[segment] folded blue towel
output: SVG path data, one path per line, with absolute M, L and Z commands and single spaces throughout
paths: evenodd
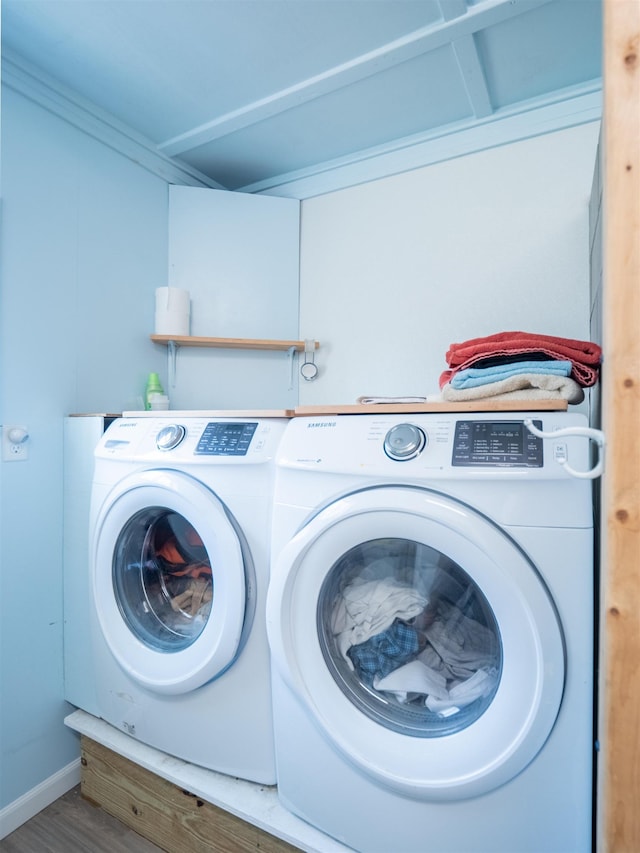
M 471 367 L 460 371 L 454 374 L 450 381 L 450 387 L 460 389 L 476 387 L 502 380 L 514 376 L 524 374 L 547 374 L 559 376 L 570 376 L 572 368 L 572 361 L 548 360 L 550 361 L 521 361 L 484 368 L 475 368 Z

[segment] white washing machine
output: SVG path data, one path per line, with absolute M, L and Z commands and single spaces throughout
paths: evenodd
M 91 503 L 90 546 L 92 647 L 98 716 L 137 739 L 176 757 L 223 773 L 266 784 L 275 782 L 269 663 L 264 611 L 269 571 L 269 548 L 275 455 L 287 418 L 226 418 L 200 413 L 168 413 L 122 417 L 112 424 L 97 445 Z
M 91 593 L 88 566 L 89 542 L 89 510 L 91 498 L 95 447 L 106 429 L 118 415 L 94 415 L 73 415 L 64 418 L 64 443 L 63 447 L 64 469 L 63 511 L 64 517 L 63 542 L 63 593 L 64 615 L 63 650 L 64 676 L 64 698 L 70 703 L 94 715 L 98 714 L 95 692 L 94 666 L 89 638 L 91 631 L 90 627 Z
M 546 442 L 532 435 L 523 422 L 529 416 L 537 428 L 552 432 L 586 423 L 582 414 L 541 412 L 506 414 L 353 415 L 292 419 L 278 453 L 267 624 L 272 656 L 277 775 L 280 800 L 289 810 L 350 847 L 364 853 L 522 853 L 591 851 L 593 659 L 593 539 L 591 483 L 568 474 L 564 461 L 580 472 L 590 466 L 587 440 L 563 436 Z

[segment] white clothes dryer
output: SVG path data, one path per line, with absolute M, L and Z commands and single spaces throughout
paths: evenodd
M 112 423 L 96 447 L 90 516 L 90 547 L 92 647 L 98 716 L 144 743 L 197 765 L 264 784 L 275 783 L 268 644 L 264 612 L 269 570 L 269 549 L 275 455 L 287 418 L 227 418 L 200 413 L 169 413 L 126 416 Z
M 525 853 L 574 853 L 591 850 L 593 734 L 593 535 L 591 483 L 571 477 L 560 463 L 567 459 L 577 471 L 589 468 L 587 441 L 571 436 L 543 443 L 524 426 L 525 416 L 546 432 L 584 424 L 584 416 L 562 412 L 524 413 L 365 415 L 295 418 L 287 428 L 278 453 L 273 524 L 271 579 L 267 602 L 267 626 L 272 656 L 277 775 L 280 800 L 289 810 L 350 847 L 364 853 Z

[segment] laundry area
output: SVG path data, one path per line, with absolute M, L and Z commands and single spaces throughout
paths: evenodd
M 429 0 L 292 4 L 286 0 L 145 4 L 2 0 L 2 292 L 0 298 L 0 569 L 0 849 L 20 827 L 72 788 L 163 849 L 332 853 L 588 853 L 598 847 L 598 752 L 602 735 L 598 693 L 603 485 L 611 468 L 607 415 L 607 346 L 604 286 L 604 125 L 601 2 L 554 0 Z M 213 50 L 195 33 L 191 7 L 218 29 Z M 193 68 L 206 61 L 213 80 L 234 71 L 234 85 L 213 87 Z M 123 39 L 107 51 L 100 30 Z M 171 52 L 190 33 L 194 49 Z M 292 52 L 285 23 L 301 42 Z

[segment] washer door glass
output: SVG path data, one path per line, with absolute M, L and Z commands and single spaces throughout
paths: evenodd
M 255 586 L 253 562 L 243 534 L 228 508 L 202 483 L 180 472 L 152 469 L 123 479 L 109 494 L 97 516 L 92 543 L 92 576 L 95 607 L 101 634 L 114 657 L 130 677 L 152 691 L 163 693 L 185 693 L 221 675 L 235 660 L 248 636 L 255 607 L 251 591 Z
M 321 588 L 317 611 L 319 640 L 326 664 L 343 693 L 371 719 L 404 734 L 421 737 L 439 737 L 462 729 L 476 721 L 489 706 L 498 687 L 502 665 L 502 644 L 496 617 L 477 583 L 445 554 L 421 542 L 406 539 L 378 538 L 355 545 L 331 567 Z
M 166 652 L 179 651 L 191 645 L 201 634 L 211 613 L 214 590 L 212 568 L 206 548 L 196 529 L 180 514 L 165 507 L 149 507 L 134 514 L 125 524 L 114 549 L 112 570 L 115 596 L 122 615 L 133 634 L 150 648 Z
M 425 488 L 382 486 L 347 495 L 318 512 L 275 554 L 267 602 L 267 623 L 272 659 L 280 676 L 323 733 L 328 743 L 363 774 L 409 797 L 443 801 L 468 798 L 490 791 L 517 775 L 540 751 L 552 730 L 561 705 L 565 673 L 564 638 L 553 601 L 535 565 L 506 532 L 465 504 Z

